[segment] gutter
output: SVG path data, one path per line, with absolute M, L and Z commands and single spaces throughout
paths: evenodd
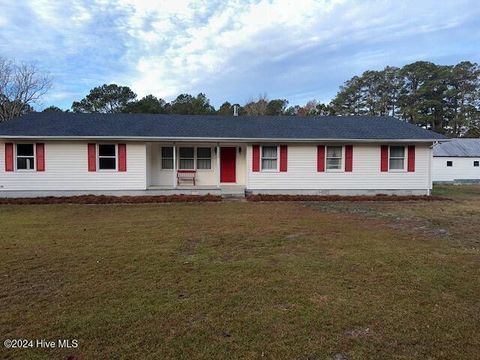
M 383 143 L 388 142 L 411 143 L 433 143 L 446 141 L 450 141 L 450 139 L 372 139 L 330 138 L 309 138 L 305 139 L 299 138 L 221 138 L 217 137 L 212 138 L 202 137 L 133 137 L 111 136 L 8 136 L 10 135 L 4 136 L 0 135 L 0 139 L 30 139 L 61 140 L 75 140 L 79 141 L 84 140 L 106 140 L 133 141 L 150 142 L 148 141 L 179 142 L 193 142 L 197 141 L 206 142 L 239 142 L 252 143 L 273 142 L 277 143 L 282 142 L 311 143 L 326 142 L 326 143 L 343 142 L 366 143 Z

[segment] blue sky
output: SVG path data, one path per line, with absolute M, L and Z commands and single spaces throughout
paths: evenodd
M 442 64 L 453 64 L 463 60 L 480 62 L 480 6 L 477 1 L 459 0 L 446 1 L 422 0 L 411 1 L 287 0 L 253 1 L 227 0 L 223 1 L 179 0 L 151 1 L 129 0 L 88 0 L 60 1 L 34 0 L 0 0 L 0 56 L 19 61 L 33 62 L 53 77 L 53 87 L 36 108 L 42 108 L 52 104 L 67 109 L 73 101 L 82 99 L 91 88 L 107 82 L 130 86 L 140 97 L 151 93 L 168 101 L 181 93 L 205 92 L 217 108 L 224 100 L 241 104 L 264 93 L 270 98 L 286 98 L 293 104 L 302 104 L 313 99 L 328 103 L 345 80 L 368 69 L 380 69 L 387 65 L 401 66 L 421 59 Z

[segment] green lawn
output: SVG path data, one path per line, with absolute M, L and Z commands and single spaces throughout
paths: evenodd
M 138 359 L 321 359 L 339 358 L 352 359 L 476 359 L 480 353 L 480 187 L 441 187 L 435 192 L 452 197 L 450 201 L 420 202 L 301 203 L 297 202 L 250 203 L 243 202 L 131 205 L 60 205 L 0 206 L 0 333 L 3 340 L 9 338 L 42 339 L 78 339 L 79 347 L 75 349 L 0 349 L 0 358 L 89 359 L 113 358 Z

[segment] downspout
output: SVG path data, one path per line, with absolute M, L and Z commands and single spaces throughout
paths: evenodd
M 433 148 L 437 143 L 438 145 L 438 141 L 434 141 L 432 145 L 429 148 L 429 158 L 428 163 L 429 167 L 428 171 L 428 195 L 432 195 L 433 184 L 432 181 L 432 164 L 433 152 Z
M 220 147 L 218 142 L 216 145 L 216 159 L 217 177 L 217 188 L 221 189 L 220 188 L 220 178 L 221 174 L 220 169 Z
M 174 142 L 173 145 L 173 172 L 172 170 L 173 178 L 173 188 L 176 189 L 177 187 L 177 183 L 176 158 L 176 146 Z

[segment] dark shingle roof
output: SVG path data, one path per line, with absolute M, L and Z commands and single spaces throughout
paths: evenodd
M 480 139 L 453 139 L 447 142 L 436 145 L 433 149 L 433 155 L 439 157 L 480 157 Z
M 444 139 L 441 135 L 401 121 L 391 117 L 349 116 L 302 117 L 288 116 L 249 116 L 181 115 L 125 114 L 86 114 L 64 113 L 32 113 L 16 119 L 0 124 L 0 137 L 18 136 L 27 137 L 108 137 L 131 138 L 147 137 L 158 138 L 194 138 L 263 139 L 370 139 L 374 140 L 389 139 L 414 139 L 423 140 Z

